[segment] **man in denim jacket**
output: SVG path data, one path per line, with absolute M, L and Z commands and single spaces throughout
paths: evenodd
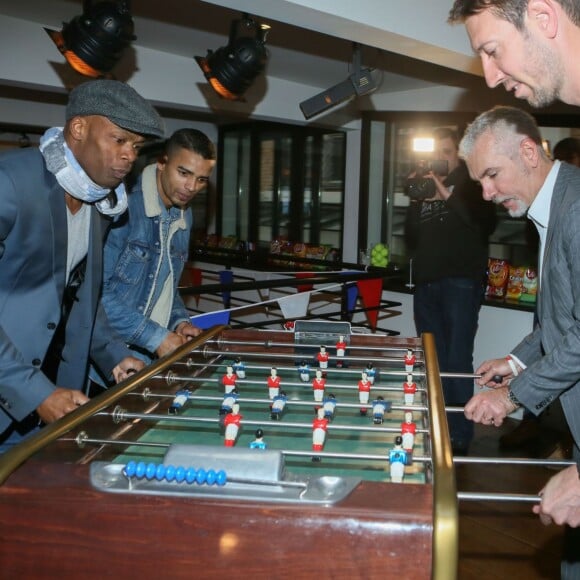
M 200 333 L 200 329 L 192 325 L 178 290 L 178 284 L 184 264 L 187 259 L 192 221 L 192 213 L 188 206 L 195 195 L 206 188 L 216 160 L 215 147 L 205 134 L 195 129 L 179 129 L 168 139 L 164 153 L 156 163 L 146 166 L 128 197 L 128 212 L 112 226 L 107 238 L 104 253 L 104 287 L 102 301 L 111 325 L 133 350 L 149 362 L 155 355 L 161 358 Z

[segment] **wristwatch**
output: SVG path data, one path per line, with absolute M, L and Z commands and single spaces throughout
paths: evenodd
M 517 408 L 521 407 L 522 405 L 521 403 L 511 389 L 512 388 L 508 388 L 507 394 L 508 398 L 509 401 Z

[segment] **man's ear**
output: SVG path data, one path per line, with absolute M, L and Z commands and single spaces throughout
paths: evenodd
M 529 166 L 534 168 L 538 166 L 540 155 L 538 150 L 538 146 L 530 137 L 524 137 L 520 143 L 520 154 L 525 163 Z
M 85 137 L 87 129 L 87 123 L 88 121 L 86 117 L 77 116 L 69 120 L 67 124 L 68 128 L 68 132 L 71 137 L 76 140 L 81 141 Z
M 527 23 L 528 27 L 537 29 L 542 35 L 549 39 L 553 38 L 557 35 L 558 29 L 558 20 L 559 14 L 562 10 L 555 0 L 529 0 L 527 11 Z
M 168 158 L 167 154 L 163 154 L 162 156 L 158 157 L 157 162 L 157 169 L 162 170 L 165 166 L 167 164 Z

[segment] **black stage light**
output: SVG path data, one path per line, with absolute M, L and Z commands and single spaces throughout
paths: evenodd
M 267 62 L 268 53 L 265 47 L 265 38 L 270 26 L 261 24 L 244 14 L 242 19 L 232 21 L 230 31 L 228 45 L 213 51 L 209 50 L 206 57 L 195 56 L 195 59 L 210 84 L 217 94 L 226 100 L 243 100 L 242 96 L 256 78 L 263 70 Z M 241 28 L 256 33 L 252 36 L 238 36 Z
M 135 39 L 134 32 L 134 25 L 129 6 L 129 0 L 109 1 L 104 1 L 93 4 L 90 0 L 86 0 L 83 4 L 83 14 L 74 18 L 68 23 L 63 23 L 62 31 L 45 30 L 72 68 L 83 75 L 95 78 L 105 76 L 119 60 L 124 49 Z
M 361 63 L 360 48 L 355 42 L 353 45 L 353 73 L 347 79 L 312 97 L 299 104 L 300 108 L 305 118 L 308 119 L 325 111 L 353 97 L 360 96 L 368 94 L 377 88 L 376 82 L 373 78 L 371 69 L 361 69 Z

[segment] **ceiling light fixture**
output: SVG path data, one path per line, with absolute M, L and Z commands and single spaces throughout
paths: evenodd
M 122 53 L 136 37 L 134 35 L 134 25 L 129 6 L 129 0 L 105 1 L 94 3 L 89 0 L 84 0 L 82 15 L 74 17 L 69 23 L 64 23 L 61 32 L 45 28 L 45 30 L 72 68 L 83 75 L 95 78 L 106 76 L 120 58 Z
M 368 94 L 376 89 L 377 85 L 372 76 L 372 68 L 361 69 L 361 54 L 359 45 L 353 42 L 353 72 L 346 80 L 300 103 L 300 108 L 305 118 L 309 119 L 314 116 L 326 111 L 353 97 L 360 96 Z
M 227 100 L 243 100 L 242 96 L 265 67 L 268 59 L 268 53 L 265 47 L 266 35 L 270 28 L 268 25 L 259 23 L 245 14 L 241 19 L 235 20 L 231 23 L 228 45 L 213 51 L 209 50 L 206 57 L 195 56 L 195 59 L 211 86 L 219 96 Z M 254 36 L 240 36 L 240 32 L 249 32 Z

